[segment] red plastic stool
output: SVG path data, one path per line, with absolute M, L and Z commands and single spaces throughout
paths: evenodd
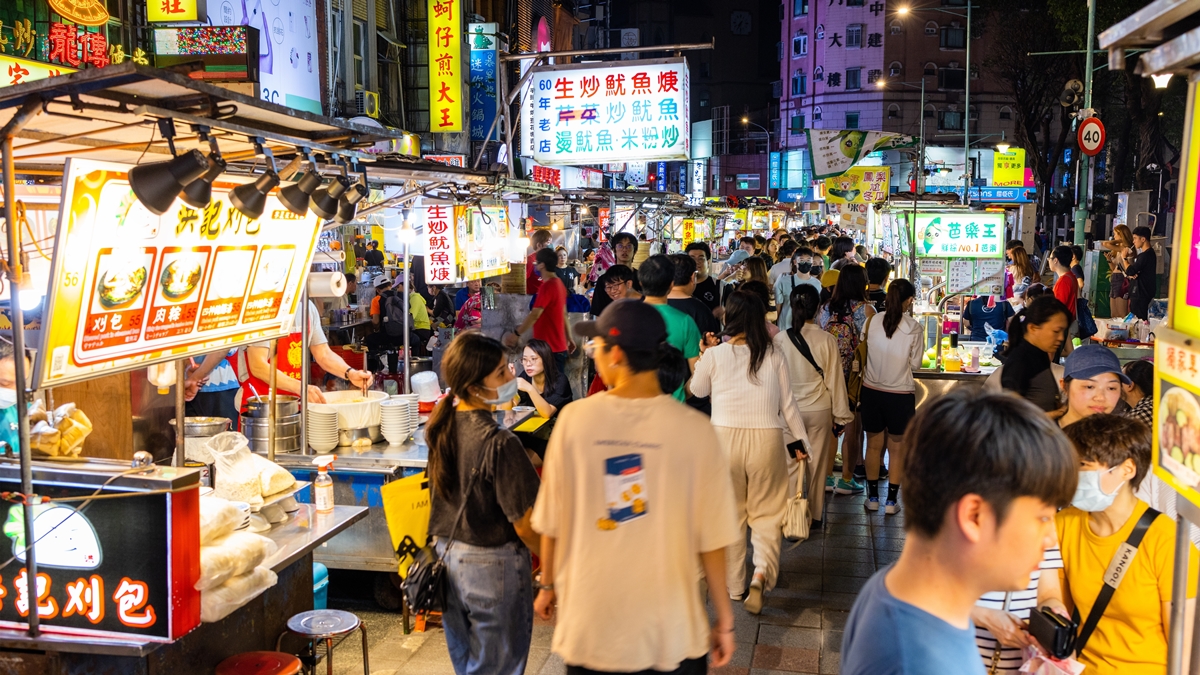
M 216 675 L 294 675 L 301 672 L 302 666 L 301 660 L 293 655 L 280 652 L 268 651 L 258 651 L 239 654 L 227 658 L 218 665 L 215 671 Z

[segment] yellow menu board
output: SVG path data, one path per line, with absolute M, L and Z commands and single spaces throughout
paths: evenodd
M 1189 336 L 1159 325 L 1156 331 L 1155 354 L 1155 399 L 1153 429 L 1153 469 L 1155 474 L 1170 485 L 1181 496 L 1200 508 L 1200 350 L 1192 344 L 1194 340 Z
M 268 196 L 263 216 L 252 221 L 230 206 L 227 194 L 238 184 L 219 181 L 213 185 L 211 204 L 197 210 L 178 200 L 161 216 L 152 215 L 135 197 L 127 179 L 128 165 L 68 158 L 40 351 L 35 369 L 37 387 L 56 386 L 88 378 L 239 345 L 268 340 L 289 333 L 314 251 L 319 225 L 316 215 L 298 216 L 285 208 L 274 194 Z

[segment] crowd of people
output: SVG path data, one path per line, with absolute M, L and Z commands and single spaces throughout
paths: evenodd
M 850 237 L 780 232 L 770 239 L 743 236 L 716 273 L 710 244 L 693 241 L 682 253 L 633 259 L 640 242 L 618 233 L 583 277 L 561 278 L 563 255 L 537 234 L 530 266 L 531 311 L 498 340 L 465 329 L 444 350 L 441 373 L 452 394 L 440 400 L 426 430 L 433 509 L 430 530 L 446 557 L 447 589 L 445 624 L 451 659 L 457 673 L 521 673 L 528 653 L 533 615 L 557 619 L 552 645 L 571 673 L 698 673 L 729 663 L 734 650 L 733 602 L 759 614 L 779 577 L 783 523 L 790 499 L 807 486 L 812 529 L 821 529 L 826 493 L 865 494 L 865 508 L 892 516 L 904 509 L 905 547 L 898 561 L 877 573 L 863 589 L 845 627 L 841 673 L 1016 673 L 1031 653 L 1030 614 L 1049 611 L 1082 627 L 1075 658 L 1097 673 L 1161 672 L 1165 668 L 1175 540 L 1167 491 L 1149 471 L 1153 365 L 1143 361 L 1125 365 L 1103 345 L 1081 346 L 1066 354 L 1079 293 L 1078 254 L 1063 246 L 1048 252 L 1056 282 L 1044 288 L 1035 260 L 1018 242 L 1007 247 L 1006 298 L 972 300 L 963 313 L 973 334 L 987 326 L 1008 333 L 1002 366 L 981 391 L 946 395 L 917 407 L 915 379 L 928 339 L 912 312 L 919 291 L 883 258 L 870 258 Z M 548 421 L 536 432 L 510 432 L 483 411 L 529 405 Z M 1101 592 L 1109 562 L 1135 532 L 1137 554 L 1113 593 Z M 590 320 L 570 322 L 567 284 L 591 284 Z M 567 362 L 580 350 L 590 386 L 570 387 Z M 1135 281 L 1146 271 L 1135 260 L 1123 273 Z

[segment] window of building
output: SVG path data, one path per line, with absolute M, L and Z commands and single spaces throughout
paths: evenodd
M 813 77 L 814 81 L 823 81 L 824 77 L 823 66 L 817 66 L 814 70 Z
M 782 42 L 776 42 L 777 61 L 781 61 L 783 56 L 783 47 Z
M 888 109 L 888 113 L 887 115 L 888 119 L 899 119 L 901 116 L 901 110 L 899 104 L 890 104 Z
M 366 36 L 367 32 L 366 22 L 361 20 L 355 20 L 353 24 L 353 62 L 357 88 L 366 88 L 368 84 L 367 62 L 365 57 L 367 52 Z
M 719 174 L 711 174 L 711 190 L 715 192 L 719 190 L 720 186 L 720 178 Z
M 859 122 L 860 112 L 847 112 L 845 124 L 847 129 L 859 129 Z
M 934 119 L 936 111 L 932 105 L 928 105 L 925 109 L 923 115 L 925 119 Z
M 864 24 L 849 24 L 846 29 L 846 48 L 861 48 Z
M 813 109 L 813 121 L 822 121 L 822 109 L 819 105 Z
M 845 86 L 846 90 L 856 90 L 861 89 L 861 68 L 848 68 L 845 73 Z
M 965 90 L 965 70 L 958 68 L 942 68 L 937 72 L 938 82 L 938 88 L 941 90 Z
M 804 56 L 808 54 L 808 36 L 804 32 L 793 36 L 792 47 L 792 54 L 793 58 Z
M 895 21 L 890 24 L 890 34 L 895 35 L 902 33 L 902 26 L 900 22 Z
M 801 96 L 807 94 L 807 77 L 803 72 L 798 72 L 793 74 L 791 81 L 791 92 L 792 96 Z
M 999 114 L 999 119 L 1004 120 L 1011 120 L 1011 109 L 1006 106 L 1000 109 Z
M 790 135 L 797 135 L 802 134 L 805 126 L 805 116 L 802 114 L 791 115 L 790 122 Z
M 760 189 L 760 174 L 736 174 L 735 185 L 735 189 L 739 191 L 751 191 Z
M 864 0 L 846 0 L 846 6 L 856 6 L 860 7 L 865 5 Z
M 963 130 L 963 115 L 961 111 L 942 110 L 938 112 L 938 129 L 942 130 L 959 131 Z
M 896 77 L 902 75 L 903 67 L 901 63 L 897 61 L 895 61 L 890 64 L 889 69 L 889 77 Z
M 938 34 L 938 24 L 934 21 L 928 21 L 925 26 L 925 36 L 934 36 Z
M 924 76 L 935 76 L 937 73 L 937 65 L 931 62 L 925 65 L 923 72 Z
M 970 106 L 969 111 L 969 116 L 970 120 L 974 121 L 978 121 L 978 114 L 977 110 L 975 106 Z
M 793 16 L 801 16 L 809 14 L 809 0 L 793 0 Z
M 965 28 L 952 25 L 940 28 L 940 48 L 946 50 L 955 50 L 964 49 L 965 45 Z

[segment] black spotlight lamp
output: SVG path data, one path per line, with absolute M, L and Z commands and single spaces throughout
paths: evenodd
M 357 204 L 368 195 L 368 190 L 362 183 L 356 182 L 348 189 L 339 202 L 338 209 L 333 221 L 339 224 L 346 224 L 354 220 L 358 208 Z
M 129 171 L 128 178 L 130 186 L 138 200 L 151 212 L 156 215 L 162 215 L 169 209 L 184 188 L 205 173 L 209 168 L 209 160 L 198 150 L 194 149 L 182 155 L 177 155 L 173 141 L 175 134 L 173 120 L 168 118 L 159 121 L 159 129 L 162 136 L 167 139 L 173 158 L 167 161 L 136 166 Z
M 330 220 L 337 216 L 340 197 L 350 188 L 351 182 L 346 176 L 338 175 L 333 178 L 327 187 L 316 190 L 312 195 L 310 202 L 311 210 L 324 220 Z
M 221 154 L 215 137 L 211 136 L 209 127 L 199 125 L 193 128 L 198 132 L 200 141 L 209 143 L 210 151 L 208 158 L 209 165 L 207 171 L 185 187 L 181 199 L 190 206 L 197 208 L 207 207 L 211 201 L 213 181 L 226 170 L 227 165 Z
M 309 209 L 309 203 L 313 194 L 319 187 L 321 183 L 321 177 L 317 170 L 315 160 L 310 154 L 308 158 L 308 170 L 301 175 L 297 182 L 281 189 L 279 195 L 280 202 L 292 212 L 301 216 L 305 216 Z
M 255 145 L 256 155 L 265 157 L 268 163 L 268 169 L 253 182 L 241 185 L 231 191 L 229 195 L 229 199 L 232 206 L 246 217 L 252 220 L 258 219 L 265 209 L 265 201 L 268 193 L 280 184 L 280 178 L 275 169 L 273 156 L 269 148 L 263 147 L 263 138 L 255 138 Z

